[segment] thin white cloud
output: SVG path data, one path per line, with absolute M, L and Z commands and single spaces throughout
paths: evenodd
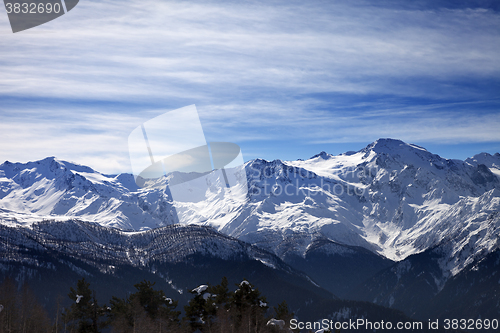
M 127 168 L 126 136 L 134 127 L 158 114 L 151 109 L 161 104 L 170 110 L 196 102 L 208 137 L 232 141 L 271 140 L 288 137 L 309 142 L 370 141 L 374 137 L 389 136 L 416 141 L 463 142 L 499 141 L 497 117 L 477 115 L 473 107 L 456 115 L 447 113 L 456 97 L 480 102 L 492 96 L 473 87 L 500 78 L 500 26 L 498 13 L 481 9 L 408 9 L 372 6 L 358 2 L 299 2 L 137 1 L 81 1 L 69 14 L 40 27 L 16 34 L 9 33 L 5 14 L 0 20 L 2 35 L 0 42 L 0 144 L 0 158 L 24 160 L 50 155 L 67 156 L 84 164 L 83 157 L 94 160 L 104 172 Z M 449 106 L 446 112 L 423 106 L 412 108 L 383 100 L 337 101 L 321 94 L 369 95 L 432 99 Z M 100 102 L 123 103 L 123 110 L 103 110 Z M 45 99 L 51 108 L 31 105 Z M 119 163 L 108 163 L 117 156 Z M 66 124 L 63 130 L 54 123 Z M 141 111 L 136 105 L 146 105 Z M 472 88 L 464 86 L 469 81 Z
M 307 143 L 371 142 L 374 138 L 387 137 L 399 138 L 404 140 L 424 142 L 449 143 L 490 142 L 500 141 L 500 113 L 491 112 L 483 114 L 477 114 L 474 109 L 478 103 L 452 103 L 448 105 L 441 104 L 422 106 L 393 106 L 389 109 L 355 112 L 307 110 L 301 102 L 296 105 L 286 105 L 261 104 L 250 107 L 243 105 L 233 105 L 218 109 L 214 106 L 205 112 L 213 117 L 205 123 L 207 129 L 212 133 L 218 133 L 221 138 L 236 138 L 240 141 L 271 140 L 301 138 Z M 246 128 L 246 135 L 238 134 L 238 123 Z M 464 109 L 460 113 L 449 111 L 455 107 Z M 272 119 L 265 116 L 272 113 Z
M 224 6 L 216 3 L 198 4 L 153 1 L 135 2 L 103 2 L 89 1 L 81 4 L 75 14 L 52 26 L 59 33 L 44 35 L 13 35 L 4 40 L 2 59 L 9 59 L 2 68 L 8 86 L 21 94 L 87 98 L 120 98 L 119 87 L 123 89 L 125 99 L 146 96 L 161 98 L 160 84 L 177 95 L 195 85 L 272 87 L 280 89 L 309 92 L 326 91 L 418 94 L 419 87 L 409 85 L 398 92 L 390 82 L 391 78 L 418 76 L 442 78 L 464 75 L 498 76 L 500 66 L 497 60 L 500 49 L 499 24 L 496 15 L 482 11 L 399 11 L 380 8 L 350 8 L 345 5 L 320 7 L 295 5 L 274 7 L 263 5 L 249 6 L 238 2 L 233 6 Z M 42 81 L 47 89 L 39 89 Z
M 0 156 L 15 162 L 19 161 L 23 162 L 42 159 L 48 156 L 55 156 L 61 159 L 91 166 L 101 172 L 108 173 L 131 172 L 128 154 L 127 137 L 134 128 L 144 120 L 138 117 L 124 115 L 119 113 L 97 114 L 86 114 L 84 109 L 76 108 L 73 114 L 61 117 L 62 110 L 30 110 L 11 118 L 7 121 L 0 122 Z M 35 111 L 38 115 L 32 115 Z

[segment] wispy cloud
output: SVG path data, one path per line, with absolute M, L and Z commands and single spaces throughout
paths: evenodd
M 0 137 L 0 158 L 26 160 L 42 154 L 68 156 L 81 163 L 101 157 L 104 163 L 92 162 L 103 171 L 128 170 L 126 142 L 127 131 L 161 111 L 196 103 L 208 137 L 229 141 L 273 140 L 290 137 L 294 140 L 309 142 L 368 141 L 378 137 L 396 137 L 415 141 L 464 142 L 500 141 L 500 135 L 494 130 L 498 123 L 498 93 L 500 73 L 500 24 L 498 11 L 484 8 L 442 8 L 422 1 L 409 8 L 387 0 L 375 6 L 368 2 L 290 1 L 88 1 L 81 1 L 74 10 L 59 19 L 34 29 L 15 34 L 10 33 L 6 15 L 0 15 L 0 119 L 2 130 Z M 476 106 L 464 107 L 466 103 L 475 102 Z

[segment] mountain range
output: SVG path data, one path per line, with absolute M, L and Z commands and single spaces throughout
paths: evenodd
M 392 139 L 379 139 L 359 151 L 334 156 L 323 152 L 307 160 L 289 161 L 253 159 L 244 165 L 248 193 L 244 200 L 236 200 L 224 186 L 208 186 L 202 202 L 174 202 L 167 186 L 140 188 L 131 174 L 105 175 L 90 168 L 50 157 L 40 161 L 24 163 L 6 162 L 0 165 L 0 219 L 3 249 L 2 272 L 22 272 L 20 261 L 35 267 L 44 266 L 32 256 L 48 252 L 88 263 L 102 274 L 112 274 L 113 269 L 101 267 L 101 260 L 109 266 L 143 267 L 154 276 L 169 275 L 151 266 L 154 261 L 178 265 L 195 255 L 225 261 L 241 258 L 280 273 L 280 281 L 291 281 L 304 290 L 304 294 L 326 295 L 329 300 L 341 298 L 368 302 L 399 310 L 416 319 L 496 315 L 500 314 L 499 246 L 500 242 L 500 154 L 481 153 L 463 161 L 444 159 L 419 146 Z M 174 240 L 176 233 L 193 240 L 181 250 Z M 175 183 L 182 174 L 174 173 L 156 181 L 164 184 Z M 223 183 L 214 175 L 211 184 Z M 297 310 L 304 299 L 294 302 Z

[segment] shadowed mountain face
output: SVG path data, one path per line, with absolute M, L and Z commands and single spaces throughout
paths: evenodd
M 342 298 L 354 299 L 360 284 L 380 271 L 394 264 L 394 262 L 361 247 L 342 245 L 326 239 L 316 239 L 306 250 L 305 256 L 300 256 L 293 253 L 285 255 L 284 260 L 293 267 L 306 272 L 315 281 L 321 286 Z
M 168 297 L 180 301 L 180 310 L 192 297 L 189 291 L 201 284 L 218 284 L 225 275 L 232 286 L 244 279 L 251 281 L 266 297 L 269 304 L 275 306 L 285 300 L 300 319 L 309 321 L 336 316 L 343 318 L 346 314 L 358 319 L 369 313 L 372 318 L 387 318 L 406 321 L 410 319 L 398 311 L 367 303 L 341 300 L 316 284 L 302 272 L 296 270 L 274 255 L 249 244 L 221 234 L 208 227 L 175 225 L 142 232 L 124 232 L 90 223 L 73 221 L 34 223 L 31 228 L 0 226 L 1 237 L 0 248 L 0 271 L 3 277 L 10 276 L 20 284 L 27 282 L 43 302 L 50 313 L 54 313 L 57 306 L 70 306 L 70 300 L 66 296 L 70 288 L 83 276 L 96 291 L 101 303 L 108 302 L 112 296 L 125 297 L 134 290 L 133 285 L 145 279 L 156 283 L 156 288 L 162 288 Z
M 351 294 L 355 299 L 368 301 L 377 304 L 401 310 L 413 318 L 423 320 L 430 318 L 436 318 L 442 321 L 451 318 L 483 319 L 498 318 L 500 311 L 500 304 L 499 300 L 500 292 L 500 253 L 498 249 L 471 263 L 454 276 L 446 279 L 447 272 L 442 269 L 441 264 L 444 258 L 441 245 L 419 254 L 413 255 L 387 269 L 383 270 L 362 284 Z

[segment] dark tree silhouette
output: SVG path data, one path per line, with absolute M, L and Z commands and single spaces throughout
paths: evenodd
M 113 332 L 149 332 L 152 330 L 159 332 L 169 332 L 179 328 L 179 318 L 180 312 L 175 310 L 178 302 L 166 297 L 162 290 L 156 290 L 153 288 L 154 284 L 148 281 L 144 281 L 134 285 L 137 292 L 124 299 L 113 297 L 110 303 L 109 322 L 113 327 Z
M 86 282 L 84 278 L 77 281 L 76 291 L 72 286 L 70 289 L 69 298 L 74 301 L 70 308 L 63 313 L 63 318 L 71 330 L 75 330 L 79 333 L 99 333 L 101 329 L 107 326 L 106 322 L 103 319 L 105 312 L 105 307 L 98 304 L 95 292 L 90 289 L 90 283 Z
M 51 328 L 50 321 L 46 312 L 39 303 L 32 291 L 27 285 L 23 285 L 19 292 L 16 285 L 12 279 L 6 278 L 0 286 L 0 333 L 6 332 L 11 333 L 22 333 L 26 332 L 39 333 L 47 333 L 51 332 Z

